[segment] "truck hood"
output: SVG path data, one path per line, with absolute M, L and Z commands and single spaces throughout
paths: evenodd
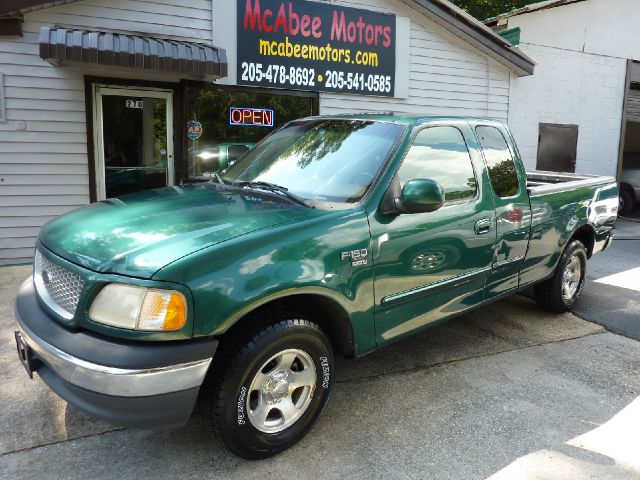
M 73 211 L 50 222 L 42 229 L 39 239 L 41 244 L 62 258 L 97 272 L 118 274 L 149 279 L 161 268 L 178 259 L 196 251 L 239 236 L 277 225 L 296 221 L 322 213 L 322 211 L 295 205 L 271 195 L 254 192 L 240 193 L 236 191 L 220 189 L 212 184 L 197 184 L 184 187 L 172 187 L 142 192 L 104 201 Z

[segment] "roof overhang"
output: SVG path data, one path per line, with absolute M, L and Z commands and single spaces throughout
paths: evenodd
M 546 0 L 536 3 L 527 5 L 521 8 L 516 9 L 485 20 L 484 24 L 490 27 L 496 26 L 503 23 L 501 21 L 506 20 L 511 17 L 522 15 L 539 11 L 555 8 L 585 1 L 586 0 Z
M 83 30 L 69 30 L 62 28 L 41 27 L 39 42 L 40 57 L 55 65 L 70 63 L 77 63 L 135 69 L 141 70 L 218 78 L 227 76 L 228 68 L 225 50 L 209 45 L 125 34 Z
M 534 73 L 536 62 L 531 58 L 505 40 L 479 21 L 472 17 L 464 11 L 446 0 L 400 0 L 404 3 L 415 8 L 422 14 L 459 38 L 470 44 L 499 63 L 510 69 L 519 76 L 528 76 Z

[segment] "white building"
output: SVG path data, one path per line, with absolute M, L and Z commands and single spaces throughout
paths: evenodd
M 324 49 L 332 12 L 345 12 L 350 21 L 343 32 L 346 40 L 329 39 L 335 46 L 375 59 L 369 67 L 327 62 L 311 74 L 314 64 L 300 58 L 284 69 L 269 69 L 267 80 L 258 85 L 255 64 L 242 71 L 243 54 L 259 54 L 255 34 L 237 11 L 257 8 L 256 0 L 83 0 L 79 1 L 3 0 L 0 4 L 0 265 L 30 261 L 39 230 L 46 221 L 85 204 L 123 193 L 201 179 L 212 163 L 226 161 L 240 154 L 272 129 L 263 125 L 274 117 L 250 112 L 273 112 L 276 126 L 303 115 L 389 110 L 417 114 L 452 114 L 484 116 L 507 120 L 511 78 L 533 74 L 534 61 L 445 0 L 402 0 L 292 2 L 299 24 L 289 16 L 288 39 L 272 34 L 278 12 L 287 13 L 289 2 L 260 0 L 264 29 L 258 33 L 273 43 L 277 54 L 279 43 L 296 42 L 309 52 L 316 37 Z M 325 69 L 346 70 L 341 93 L 327 92 Z M 246 107 L 251 126 L 240 126 L 232 107 Z M 288 58 L 262 57 L 262 68 L 292 61 Z M 360 16 L 369 22 L 358 39 L 356 19 Z M 286 72 L 286 86 L 273 75 Z M 340 83 L 338 74 L 328 73 L 334 83 Z M 353 73 L 350 91 L 346 87 L 348 74 Z M 303 12 L 311 12 L 307 22 Z M 367 10 L 358 12 L 347 7 Z
M 535 77 L 512 77 L 509 110 L 509 123 L 528 169 L 548 169 L 619 177 L 625 159 L 640 153 L 640 95 L 640 64 L 634 62 L 640 61 L 640 2 L 633 0 L 554 0 L 534 4 L 487 21 L 494 30 L 519 40 L 519 48 L 537 61 Z

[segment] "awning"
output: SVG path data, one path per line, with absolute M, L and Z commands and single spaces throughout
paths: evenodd
M 228 68 L 225 49 L 203 44 L 154 38 L 144 36 L 81 30 L 41 27 L 39 41 L 40 57 L 54 64 L 66 62 L 78 62 L 95 65 L 130 68 L 150 71 L 221 78 L 227 76 Z

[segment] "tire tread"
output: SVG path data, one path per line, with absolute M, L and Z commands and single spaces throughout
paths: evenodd
M 534 286 L 534 294 L 536 301 L 540 307 L 555 313 L 564 313 L 570 310 L 573 306 L 567 306 L 564 302 L 561 296 L 561 285 L 564 265 L 568 257 L 573 253 L 576 248 L 582 249 L 585 253 L 586 258 L 586 249 L 583 243 L 578 240 L 573 240 L 567 246 L 563 252 L 554 273 L 552 277 Z
M 227 449 L 239 454 L 225 439 L 222 430 L 222 420 L 225 401 L 230 395 L 232 388 L 231 376 L 238 369 L 242 359 L 256 349 L 265 338 L 280 331 L 299 326 L 307 327 L 315 330 L 327 339 L 325 332 L 315 323 L 298 314 L 287 312 L 272 312 L 265 321 L 259 322 L 245 334 L 231 338 L 222 350 L 217 363 L 220 367 L 213 371 L 203 385 L 201 395 L 207 427 L 214 435 Z M 254 455 L 255 459 L 264 458 L 264 455 Z M 243 457 L 250 458 L 245 452 L 241 452 Z

